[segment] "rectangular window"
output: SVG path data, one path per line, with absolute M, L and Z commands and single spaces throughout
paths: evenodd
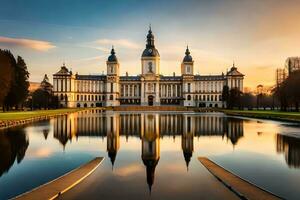
M 188 93 L 192 92 L 191 91 L 191 83 L 188 83 Z
M 111 92 L 113 92 L 113 83 L 111 83 Z
M 190 73 L 190 66 L 187 66 L 187 73 Z

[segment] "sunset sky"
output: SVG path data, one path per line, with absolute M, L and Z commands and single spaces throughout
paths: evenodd
M 155 36 L 155 44 L 161 55 L 161 74 L 180 74 L 180 64 L 183 58 L 187 43 L 195 62 L 195 73 L 204 74 L 220 74 L 232 66 L 233 60 L 241 73 L 246 74 L 244 86 L 253 87 L 259 84 L 268 85 L 274 84 L 275 74 L 275 69 L 284 66 L 285 59 L 290 56 L 300 56 L 300 0 L 212 0 L 208 1 L 190 0 L 183 1 L 175 0 L 153 0 L 149 1 L 133 0 L 112 0 L 108 1 L 92 0 L 0 0 L 0 48 L 10 49 L 15 55 L 21 55 L 25 60 L 31 73 L 30 81 L 40 81 L 45 73 L 51 75 L 58 71 L 63 62 L 74 72 L 82 74 L 99 74 L 106 71 L 106 62 L 111 46 L 114 45 L 121 67 L 121 74 L 137 74 L 141 73 L 140 60 L 142 51 L 145 47 L 146 34 L 150 23 Z

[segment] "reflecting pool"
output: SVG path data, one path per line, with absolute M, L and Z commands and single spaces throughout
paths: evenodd
M 134 199 L 199 199 L 201 192 L 214 192 L 214 188 L 206 177 L 207 171 L 196 158 L 200 156 L 206 156 L 221 166 L 247 180 L 271 192 L 288 199 L 299 199 L 300 171 L 300 127 L 294 124 L 273 121 L 231 117 L 218 113 L 143 112 L 102 112 L 98 110 L 92 110 L 75 113 L 19 127 L 0 130 L 0 199 L 10 198 L 36 187 L 65 173 L 98 156 L 104 156 L 105 160 L 94 173 L 99 176 L 87 189 L 90 194 L 94 194 L 105 199 L 123 197 Z M 77 198 L 84 195 L 85 191 L 76 191 Z

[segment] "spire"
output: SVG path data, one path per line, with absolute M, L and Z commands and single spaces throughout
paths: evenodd
M 115 55 L 115 53 L 114 46 L 112 44 L 111 55 Z
M 190 55 L 190 53 L 188 45 L 187 46 L 186 50 L 185 55 L 188 55 L 186 56 Z
M 237 68 L 235 66 L 235 62 L 233 60 L 233 64 L 231 70 L 236 70 Z
M 149 48 L 154 47 L 154 36 L 152 32 L 151 26 L 150 24 L 147 36 L 147 41 L 146 48 Z

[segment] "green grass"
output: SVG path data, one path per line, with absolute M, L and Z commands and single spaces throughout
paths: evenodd
M 0 121 L 13 120 L 21 120 L 28 119 L 34 117 L 43 116 L 60 114 L 65 113 L 75 112 L 77 111 L 84 110 L 84 108 L 66 108 L 64 109 L 45 110 L 26 111 L 19 111 L 5 112 L 1 112 L 0 115 Z
M 234 115 L 241 116 L 258 118 L 269 119 L 281 120 L 290 121 L 295 121 L 300 122 L 300 112 L 288 112 L 278 111 L 274 111 L 266 110 L 268 111 L 262 110 L 222 110 L 222 112 L 223 112 L 230 115 Z

